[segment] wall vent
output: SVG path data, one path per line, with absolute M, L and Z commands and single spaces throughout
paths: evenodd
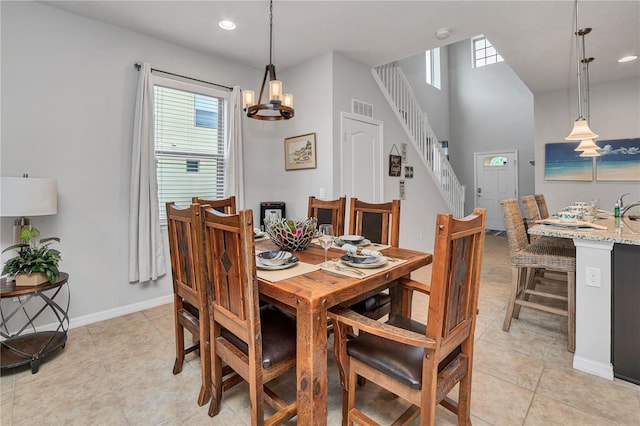
M 352 99 L 352 113 L 368 117 L 373 118 L 373 104 L 368 103 L 354 99 Z

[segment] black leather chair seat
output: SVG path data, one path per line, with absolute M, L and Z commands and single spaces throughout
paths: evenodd
M 260 316 L 262 335 L 262 346 L 263 368 L 267 369 L 281 361 L 294 357 L 296 352 L 296 320 L 294 316 L 284 312 L 272 305 L 268 304 L 260 308 Z M 224 338 L 228 340 L 246 354 L 248 353 L 248 348 L 247 344 L 224 328 L 221 333 Z
M 373 319 L 379 319 L 390 313 L 391 297 L 385 293 L 378 293 L 349 307 L 360 314 Z
M 199 309 L 190 303 L 186 300 L 183 299 L 183 308 L 192 315 L 193 315 L 194 318 L 199 319 Z
M 365 333 L 346 342 L 348 355 L 380 371 L 414 389 L 420 389 L 422 380 L 422 359 L 424 355 L 424 349 L 395 342 L 373 335 Z M 386 323 L 390 325 L 423 334 L 427 331 L 425 325 L 406 317 L 394 315 Z M 454 350 L 447 358 L 440 362 L 438 369 L 438 373 L 453 359 L 459 354 L 459 350 Z

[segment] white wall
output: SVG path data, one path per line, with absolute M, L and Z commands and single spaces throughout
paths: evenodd
M 536 159 L 535 192 L 544 194 L 551 213 L 575 201 L 599 198 L 601 207 L 611 211 L 618 196 L 627 192 L 632 192 L 623 199 L 627 204 L 640 199 L 640 182 L 580 182 L 548 181 L 544 180 L 544 162 L 545 144 L 563 142 L 565 137 L 570 131 L 577 114 L 576 95 L 575 90 L 564 90 L 535 95 L 535 153 Z M 636 78 L 619 80 L 590 85 L 590 128 L 600 136 L 595 142 L 602 146 L 601 141 L 616 139 L 636 138 L 640 136 L 640 80 Z
M 405 180 L 406 199 L 401 201 L 400 243 L 403 247 L 420 250 L 431 251 L 433 247 L 436 214 L 440 212 L 448 212 L 448 208 L 430 176 L 410 143 L 399 122 L 374 80 L 369 68 L 334 52 L 334 66 L 333 70 L 334 82 L 333 88 L 334 96 L 333 112 L 334 122 L 334 151 L 340 153 L 340 111 L 351 112 L 351 98 L 374 104 L 374 118 L 383 122 L 384 154 L 385 160 L 383 170 L 388 171 L 388 155 L 394 143 L 400 150 L 400 143 L 407 143 L 408 165 L 414 165 L 414 178 Z M 398 198 L 400 177 L 389 177 L 385 172 L 384 185 L 384 194 L 387 201 Z M 334 167 L 334 174 L 339 171 Z
M 60 269 L 70 273 L 71 304 L 70 315 L 74 318 L 118 309 L 126 305 L 152 301 L 172 294 L 170 273 L 155 283 L 128 284 L 127 261 L 128 207 L 132 128 L 138 73 L 132 64 L 139 61 L 148 61 L 156 68 L 223 84 L 248 87 L 261 81 L 260 72 L 219 59 L 34 2 L 1 2 L 2 122 L 2 176 L 19 176 L 26 171 L 33 177 L 53 177 L 58 181 L 58 215 L 32 218 L 34 225 L 40 229 L 43 236 L 59 236 L 62 259 Z M 11 219 L 3 217 L 0 245 L 5 248 L 11 241 Z M 3 260 L 11 254 L 5 253 Z
M 438 141 L 448 141 L 450 132 L 449 103 L 449 72 L 448 47 L 443 45 L 440 49 L 441 81 L 441 89 L 438 89 L 426 83 L 426 63 L 425 52 L 411 57 L 400 60 L 398 63 L 407 78 L 418 101 L 423 110 L 427 115 L 431 127 Z
M 534 188 L 534 167 L 528 163 L 534 158 L 534 138 L 533 95 L 505 62 L 478 68 L 472 68 L 470 42 L 466 40 L 449 46 L 450 128 L 449 152 L 452 165 L 461 183 L 466 186 L 465 212 L 469 213 L 474 208 L 474 152 L 487 152 L 518 149 L 519 171 L 518 175 L 519 195 L 533 194 Z

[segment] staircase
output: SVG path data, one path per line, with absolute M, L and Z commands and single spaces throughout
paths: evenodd
M 429 124 L 427 116 L 422 110 L 403 72 L 396 62 L 372 68 L 372 75 L 391 106 L 412 143 L 420 155 L 422 161 L 431 175 L 435 183 L 446 202 L 452 214 L 457 217 L 464 217 L 465 186 L 461 185 L 456 176 Z

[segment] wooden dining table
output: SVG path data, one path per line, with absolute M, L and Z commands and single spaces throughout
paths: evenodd
M 327 365 L 327 310 L 335 305 L 350 305 L 388 288 L 392 297 L 391 313 L 407 313 L 410 309 L 410 299 L 401 293 L 394 285 L 400 277 L 409 276 L 412 271 L 431 263 L 432 255 L 428 253 L 395 247 L 389 247 L 380 251 L 395 262 L 389 262 L 386 269 L 364 277 L 353 277 L 323 269 L 316 270 L 273 282 L 258 276 L 260 296 L 262 300 L 268 301 L 292 312 L 297 316 L 297 379 L 298 425 L 327 425 L 327 390 L 328 386 Z M 324 262 L 324 250 L 312 242 L 305 250 L 293 253 L 299 260 L 307 264 L 318 265 Z M 255 242 L 256 252 L 278 249 L 269 239 Z M 331 248 L 328 253 L 328 259 L 337 259 L 346 253 L 338 248 Z

